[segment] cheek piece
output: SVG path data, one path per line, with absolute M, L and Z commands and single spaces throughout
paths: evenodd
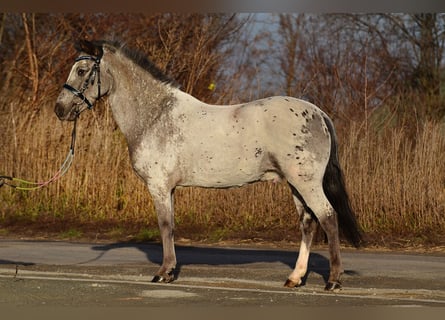
M 88 109 L 92 109 L 93 105 L 85 96 L 84 93 L 90 84 L 93 85 L 97 74 L 97 78 L 98 90 L 97 99 L 99 99 L 101 95 L 101 91 L 100 68 L 100 58 L 92 56 L 81 56 L 76 58 L 75 62 L 83 60 L 91 60 L 95 62 L 90 73 L 80 89 L 77 89 L 66 83 L 63 86 L 63 88 L 69 90 L 73 94 L 82 100 L 83 103 L 87 104 Z

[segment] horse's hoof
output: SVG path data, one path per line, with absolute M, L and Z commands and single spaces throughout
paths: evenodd
M 342 287 L 340 281 L 336 281 L 334 282 L 328 282 L 325 287 L 325 290 L 328 291 L 334 291 L 332 292 L 340 291 L 341 287 Z
M 155 276 L 154 276 L 151 282 L 154 283 L 169 283 L 174 281 L 174 277 L 172 276 L 161 276 L 157 275 Z
M 300 282 L 296 282 L 289 279 L 287 279 L 284 285 L 284 287 L 293 288 L 301 286 L 301 280 Z
M 157 275 L 155 275 L 151 281 L 153 283 L 159 283 L 164 282 L 164 277 Z
M 169 283 L 175 280 L 174 271 L 174 269 L 172 270 L 166 274 L 160 275 L 155 275 L 152 280 L 151 282 L 154 283 Z

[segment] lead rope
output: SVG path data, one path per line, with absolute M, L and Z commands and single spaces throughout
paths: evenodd
M 55 181 L 61 178 L 67 172 L 71 165 L 73 161 L 76 136 L 76 129 L 78 116 L 75 116 L 74 124 L 71 136 L 71 142 L 70 149 L 66 158 L 59 170 L 48 180 L 43 182 L 32 182 L 14 177 L 6 176 L 0 176 L 0 187 L 5 185 L 18 190 L 30 191 L 39 189 L 46 186 Z

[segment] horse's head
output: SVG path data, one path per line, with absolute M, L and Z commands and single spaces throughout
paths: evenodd
M 80 113 L 86 109 L 91 109 L 96 101 L 108 92 L 111 85 L 111 80 L 106 76 L 101 76 L 101 60 L 104 54 L 103 45 L 96 43 L 83 40 L 77 44 L 76 48 L 80 53 L 71 69 L 70 73 L 61 93 L 59 94 L 54 111 L 60 120 L 66 120 L 73 121 Z

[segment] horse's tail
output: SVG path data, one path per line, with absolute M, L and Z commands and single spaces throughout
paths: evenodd
M 329 131 L 331 138 L 331 149 L 329 161 L 327 165 L 323 179 L 323 188 L 324 192 L 337 214 L 339 229 L 348 241 L 356 247 L 359 247 L 363 240 L 362 231 L 358 224 L 356 217 L 351 207 L 348 195 L 346 191 L 343 175 L 338 158 L 338 145 L 335 130 L 332 121 L 325 116 L 324 119 Z

